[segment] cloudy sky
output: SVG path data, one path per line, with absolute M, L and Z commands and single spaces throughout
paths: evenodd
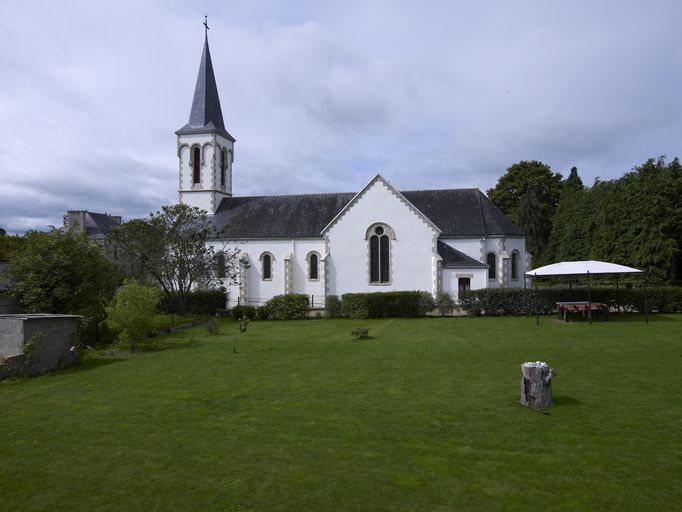
M 58 225 L 67 209 L 85 209 L 137 217 L 177 200 L 176 130 L 187 122 L 203 43 L 203 14 L 209 14 L 209 39 L 226 127 L 235 138 L 234 192 L 238 195 L 357 191 L 378 171 L 400 189 L 477 187 L 486 191 L 514 161 L 536 159 L 563 173 L 576 165 L 585 183 L 618 177 L 652 156 L 682 156 L 682 46 L 679 36 L 682 2 L 658 0 L 372 1 L 169 1 L 119 0 L 115 2 L 0 0 L 0 225 L 12 233 Z

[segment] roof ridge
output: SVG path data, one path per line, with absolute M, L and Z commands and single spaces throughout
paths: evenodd
M 346 194 L 351 195 L 356 194 L 356 192 L 320 192 L 318 193 L 310 193 L 288 194 L 275 194 L 244 196 L 232 196 L 233 199 L 262 198 L 281 197 L 298 197 L 321 196 L 326 196 Z
M 430 189 L 419 189 L 403 190 L 399 191 L 402 193 L 407 192 L 425 192 L 446 191 L 454 191 L 452 190 L 463 191 L 467 190 L 476 191 L 480 191 L 479 187 L 465 187 L 463 188 L 452 188 Z

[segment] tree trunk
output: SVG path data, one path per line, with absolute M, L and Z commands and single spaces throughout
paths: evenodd
M 551 382 L 556 372 L 545 363 L 538 361 L 536 362 L 527 362 L 521 365 L 521 404 L 537 409 L 542 409 L 553 404 L 551 386 Z

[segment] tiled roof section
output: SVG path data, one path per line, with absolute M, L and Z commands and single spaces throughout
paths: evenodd
M 95 226 L 89 225 L 87 227 L 87 231 L 89 236 L 96 234 L 108 235 L 112 230 L 120 225 L 119 218 L 106 214 L 90 212 L 86 212 Z
M 212 219 L 213 223 L 220 237 L 231 238 L 280 238 L 303 237 L 321 237 L 321 231 L 354 196 L 354 193 L 332 193 L 330 194 L 313 194 L 278 196 L 257 196 L 224 198 Z
M 523 236 L 523 232 L 504 215 L 488 198 L 477 189 L 444 189 L 440 190 L 429 190 L 407 191 L 401 192 L 404 196 L 441 229 L 441 236 L 488 236 L 492 235 Z
M 322 230 L 356 194 L 352 193 L 331 193 L 277 196 L 232 197 L 223 199 L 213 218 L 215 228 L 222 231 L 218 236 L 228 238 L 271 238 L 320 237 Z M 425 190 L 401 192 L 405 197 L 441 230 L 441 236 L 468 236 L 477 237 L 493 235 L 523 236 L 523 232 L 508 219 L 477 189 L 447 189 L 443 190 Z
M 437 246 L 438 253 L 442 259 L 443 264 L 443 268 L 487 268 L 487 265 L 478 261 L 455 249 L 441 241 L 438 241 Z
M 210 132 L 218 132 L 234 142 L 234 138 L 226 131 L 223 119 L 222 111 L 207 38 L 206 37 L 196 83 L 192 106 L 188 123 L 175 133 L 178 134 L 201 133 Z

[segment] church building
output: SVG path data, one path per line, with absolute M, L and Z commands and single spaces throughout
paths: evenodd
M 247 263 L 242 267 L 237 284 L 228 287 L 230 304 L 261 304 L 275 295 L 293 293 L 308 294 L 314 307 L 322 307 L 326 296 L 355 292 L 373 292 L 406 290 L 451 293 L 456 300 L 459 291 L 464 289 L 524 287 L 524 271 L 530 269 L 530 256 L 526 251 L 524 234 L 479 189 L 454 189 L 398 191 L 384 176 L 377 174 L 359 192 L 260 196 L 233 195 L 232 185 L 235 139 L 225 128 L 208 42 L 206 37 L 188 123 L 176 132 L 179 163 L 179 201 L 208 211 L 217 234 L 215 246 L 218 251 L 227 243 L 240 249 Z

